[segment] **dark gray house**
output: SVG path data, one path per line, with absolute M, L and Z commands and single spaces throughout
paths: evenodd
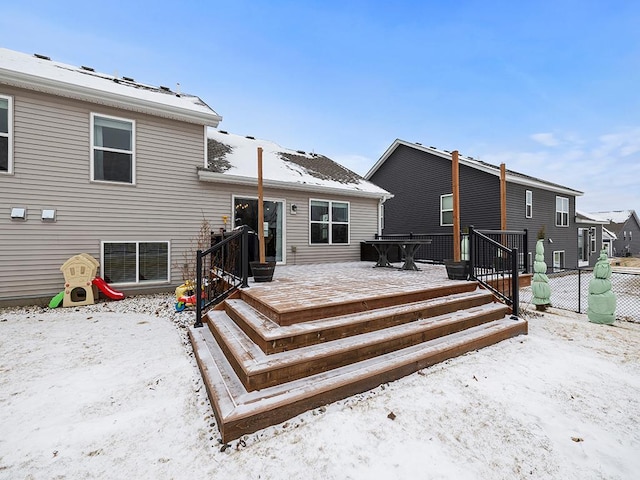
M 637 214 L 634 210 L 623 210 L 619 211 L 599 212 L 590 213 L 590 216 L 609 223 L 606 228 L 614 234 L 616 238 L 613 241 L 613 256 L 636 256 L 640 255 L 640 221 Z
M 384 203 L 384 233 L 450 233 L 452 228 L 452 158 L 450 152 L 398 139 L 393 143 L 365 176 L 368 180 L 394 194 L 393 198 Z M 575 268 L 578 264 L 577 225 L 575 216 L 576 197 L 583 193 L 561 185 L 507 170 L 506 179 L 507 230 L 528 230 L 528 265 L 533 264 L 531 254 L 534 250 L 537 234 L 541 228 L 545 227 L 545 261 L 550 268 Z M 478 229 L 500 229 L 500 167 L 469 157 L 459 156 L 460 212 L 461 228 L 471 225 Z

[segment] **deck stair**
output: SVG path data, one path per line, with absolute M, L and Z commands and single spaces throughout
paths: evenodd
M 527 321 L 510 316 L 509 307 L 495 301 L 493 295 L 472 282 L 455 282 L 445 285 L 385 295 L 371 290 L 337 302 L 290 302 L 286 304 L 260 294 L 260 288 L 243 290 L 236 298 L 228 299 L 206 315 L 203 328 L 190 328 L 189 333 L 224 442 L 283 421 L 307 410 L 369 389 L 444 360 L 527 332 Z

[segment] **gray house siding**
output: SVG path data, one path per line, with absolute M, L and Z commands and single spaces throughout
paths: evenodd
M 72 256 L 86 252 L 101 262 L 101 244 L 106 241 L 148 241 L 169 242 L 170 277 L 166 282 L 123 284 L 115 287 L 129 294 L 172 289 L 183 281 L 181 268 L 204 219 L 208 220 L 214 232 L 224 227 L 223 215 L 232 216 L 232 194 L 256 196 L 255 188 L 207 183 L 199 180 L 196 168 L 204 166 L 205 129 L 203 125 L 187 123 L 1 85 L 0 94 L 13 96 L 14 152 L 14 174 L 0 174 L 0 304 L 29 303 L 38 299 L 43 302 L 63 289 L 64 277 L 58 268 Z M 311 263 L 359 260 L 359 241 L 373 237 L 377 230 L 378 199 L 271 190 L 265 190 L 265 196 L 286 200 L 287 261 L 294 263 Z M 114 116 L 135 121 L 135 185 L 94 182 L 90 181 L 90 113 Z M 308 203 L 310 197 L 349 201 L 351 206 L 351 241 L 350 245 L 310 246 L 308 238 Z M 27 221 L 10 219 L 10 207 L 27 207 Z M 43 222 L 40 215 L 43 208 L 56 210 L 56 222 Z M 293 201 L 300 206 L 297 215 L 290 215 L 289 206 Z M 291 246 L 296 246 L 296 254 L 291 253 Z
M 634 215 L 631 215 L 627 221 L 620 226 L 618 223 L 619 230 L 616 229 L 617 233 L 617 239 L 613 243 L 614 250 L 616 256 L 626 256 L 628 251 L 629 256 L 638 256 L 640 253 L 640 226 L 637 222 Z
M 384 203 L 385 212 L 384 233 L 449 233 L 452 227 L 440 227 L 440 195 L 452 193 L 451 178 L 451 160 L 440 156 L 400 144 L 373 173 L 369 180 L 395 195 Z M 534 253 L 537 233 L 544 224 L 547 239 L 551 238 L 554 243 L 545 242 L 545 261 L 549 267 L 553 267 L 553 251 L 564 251 L 564 266 L 570 268 L 577 266 L 577 248 L 575 214 L 575 196 L 507 181 L 507 228 L 511 230 L 527 229 L 529 234 L 528 251 Z M 461 163 L 459 169 L 460 193 L 460 216 L 461 228 L 471 225 L 478 229 L 500 229 L 500 177 Z M 567 227 L 555 226 L 556 195 L 569 198 L 569 223 Z M 533 191 L 533 218 L 526 218 L 525 205 L 525 190 Z
M 440 195 L 452 194 L 451 169 L 451 162 L 441 157 L 400 145 L 372 176 L 370 180 L 375 184 L 394 194 L 394 198 L 386 201 L 384 205 L 384 233 L 450 233 L 451 226 L 440 226 Z M 469 167 L 460 165 L 460 190 L 465 192 L 461 197 L 461 226 L 473 224 L 478 228 L 494 229 L 500 227 L 499 204 L 499 180 Z

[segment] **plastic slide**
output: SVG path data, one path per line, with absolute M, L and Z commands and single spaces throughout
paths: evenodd
M 125 297 L 124 293 L 118 291 L 114 289 L 109 285 L 105 281 L 102 277 L 96 276 L 92 282 L 101 292 L 109 298 L 113 300 L 121 300 Z
M 49 304 L 49 308 L 56 308 L 60 306 L 63 302 L 65 292 L 63 291 L 62 291 L 56 295 L 50 300 Z

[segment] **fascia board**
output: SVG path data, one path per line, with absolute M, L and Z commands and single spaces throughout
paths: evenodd
M 370 192 L 358 190 L 344 189 L 319 185 L 305 184 L 298 184 L 289 182 L 265 179 L 263 182 L 263 187 L 286 190 L 310 192 L 320 192 L 337 195 L 366 198 L 371 198 L 387 200 L 394 196 L 387 192 Z M 257 189 L 258 179 L 254 178 L 211 172 L 204 170 L 198 170 L 198 177 L 200 181 L 256 187 Z
M 0 80 L 4 83 L 16 87 L 39 91 L 59 96 L 76 99 L 132 111 L 136 111 L 161 117 L 171 118 L 182 121 L 216 127 L 222 119 L 218 114 L 194 111 L 150 101 L 132 96 L 125 96 L 115 93 L 103 91 L 79 85 L 47 79 L 0 68 Z

